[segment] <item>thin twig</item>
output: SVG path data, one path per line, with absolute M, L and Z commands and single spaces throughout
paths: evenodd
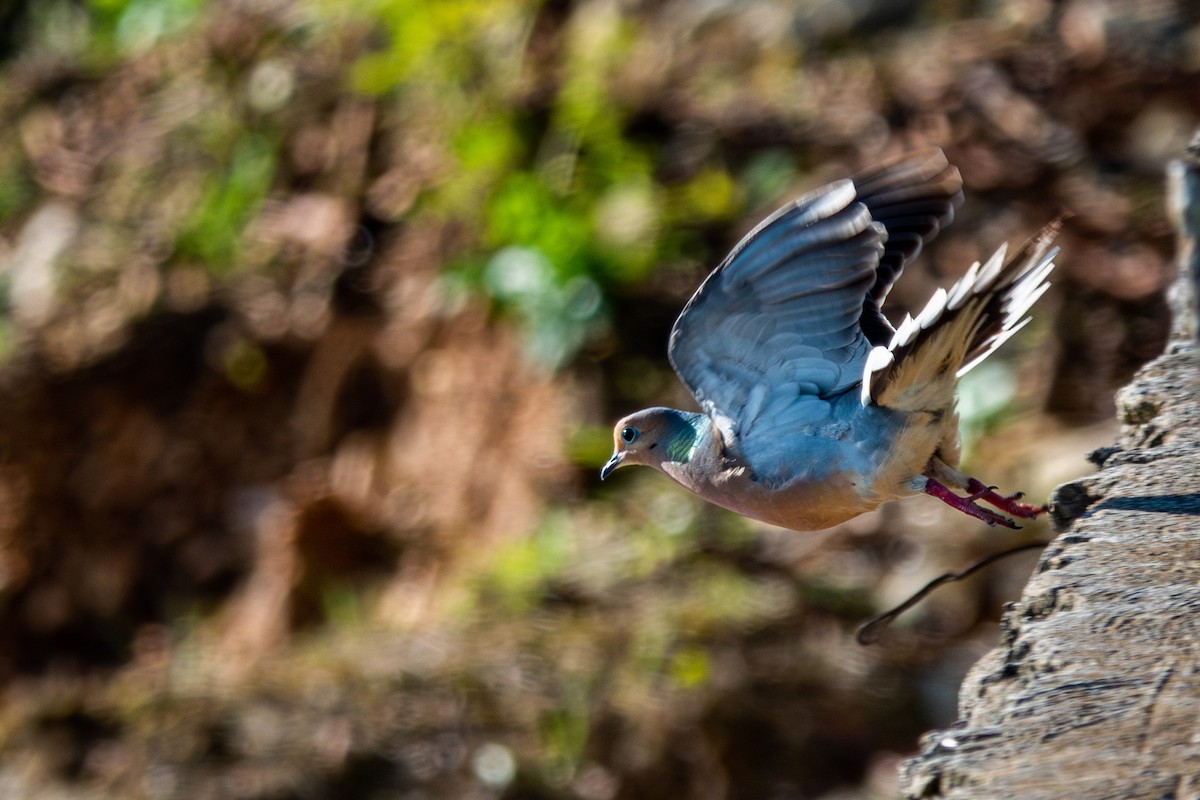
M 889 624 L 900 615 L 919 602 L 941 585 L 963 579 L 1001 559 L 1020 552 L 1037 548 L 1041 549 L 1047 546 L 1048 542 L 1034 542 L 1017 546 L 988 556 L 976 562 L 960 572 L 944 574 L 932 580 L 902 603 L 888 611 L 872 618 L 858 628 L 855 638 L 858 643 L 865 646 L 878 642 L 883 627 Z

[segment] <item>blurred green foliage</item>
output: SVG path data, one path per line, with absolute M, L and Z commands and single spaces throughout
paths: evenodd
M 162 38 L 185 33 L 206 4 L 206 0 L 87 0 L 86 5 L 94 24 L 88 41 L 94 55 L 119 54 L 133 54 L 146 50 Z
M 276 170 L 280 152 L 277 144 L 256 133 L 243 133 L 234 142 L 227 157 L 221 159 L 226 169 L 209 175 L 204 180 L 197 200 L 189 211 L 175 244 L 175 257 L 184 260 L 195 259 L 207 265 L 214 274 L 223 275 L 235 271 L 239 264 L 241 233 L 254 216 L 269 192 Z
M 30 44 L 29 50 L 53 57 L 73 57 L 92 69 L 104 68 L 123 58 L 144 52 L 162 39 L 190 32 L 208 4 L 206 0 L 86 0 L 82 3 L 65 0 L 45 0 L 30 5 L 31 12 L 26 37 Z
M 314 0 L 309 5 L 322 17 L 352 16 L 369 20 L 378 25 L 386 37 L 386 44 L 378 50 L 357 60 L 351 71 L 352 87 L 358 91 L 380 95 L 393 91 L 411 82 L 448 83 L 465 90 L 464 77 L 482 77 L 486 38 L 499 28 L 526 23 L 536 9 L 536 4 L 503 0 L 355 0 L 345 3 L 334 0 Z
M 233 385 L 244 391 L 253 391 L 261 386 L 266 377 L 269 364 L 266 355 L 260 347 L 245 339 L 238 339 L 225 353 L 222 365 L 226 376 Z
M 675 186 L 665 186 L 655 172 L 656 146 L 630 134 L 628 122 L 635 109 L 613 93 L 614 75 L 627 58 L 638 29 L 615 14 L 579 14 L 561 52 L 560 81 L 551 97 L 531 104 L 524 57 L 538 3 L 413 0 L 366 0 L 337 8 L 339 13 L 366 17 L 385 33 L 385 45 L 358 58 L 350 70 L 350 86 L 367 94 L 389 96 L 420 114 L 430 109 L 413 98 L 434 97 L 454 164 L 422 199 L 419 212 L 461 221 L 473 234 L 473 244 L 451 266 L 459 281 L 482 292 L 517 318 L 526 334 L 529 353 L 547 366 L 560 366 L 607 328 L 608 310 L 604 297 L 614 285 L 643 280 L 655 265 L 683 257 L 693 245 L 686 232 L 689 226 L 731 217 L 742 208 L 734 179 L 724 170 L 713 166 Z M 332 12 L 332 4 L 317 2 L 312 6 L 322 12 Z M 512 45 L 498 49 L 498 38 Z
M 531 535 L 508 543 L 494 554 L 489 567 L 483 578 L 482 595 L 463 608 L 463 612 L 472 612 L 479 600 L 497 602 L 507 611 L 514 614 L 523 614 L 540 603 L 546 594 L 548 582 L 558 576 L 574 556 L 569 521 L 562 513 L 550 513 L 543 521 L 539 529 Z
M 419 184 L 415 203 L 397 212 L 408 221 L 455 225 L 466 234 L 446 265 L 447 282 L 479 292 L 519 323 L 532 357 L 548 367 L 559 367 L 608 329 L 611 290 L 645 280 L 657 264 L 688 263 L 704 251 L 697 234 L 704 226 L 731 219 L 743 211 L 747 198 L 757 202 L 777 191 L 790 175 L 785 154 L 773 153 L 752 163 L 745 175 L 735 176 L 717 159 L 667 177 L 657 172 L 660 142 L 632 131 L 637 102 L 615 90 L 643 28 L 619 14 L 597 8 L 571 17 L 561 37 L 554 82 L 544 82 L 528 65 L 540 3 L 472 0 L 308 0 L 295 33 L 314 49 L 347 47 L 338 64 L 344 89 L 369 96 L 386 117 L 437 130 L 442 166 Z M 147 214 L 164 217 L 163 232 L 172 242 L 159 268 L 199 264 L 214 278 L 271 268 L 271 262 L 247 258 L 246 233 L 290 170 L 286 101 L 297 73 L 285 62 L 256 72 L 272 55 L 268 50 L 176 75 L 164 86 L 163 149 L 171 161 L 144 165 L 143 180 L 177 183 L 169 204 L 146 210 L 113 206 L 114 223 L 147 227 Z M 53 0 L 36 6 L 28 23 L 32 50 L 97 76 L 140 57 L 156 44 L 203 35 L 214 6 L 201 0 L 90 0 L 81 5 Z M 0 145 L 0 222 L 25 212 L 36 197 L 30 165 L 12 133 Z M 182 185 L 173 179 L 185 164 L 200 169 Z M 353 29 L 365 32 L 358 43 L 336 44 Z
M 0 224 L 2 224 L 26 208 L 36 195 L 36 189 L 28 173 L 28 168 L 12 150 L 7 149 L 0 153 Z

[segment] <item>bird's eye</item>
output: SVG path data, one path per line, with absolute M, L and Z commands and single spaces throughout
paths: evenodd
M 639 434 L 638 430 L 630 426 L 625 426 L 621 431 L 620 435 L 623 442 L 630 444 L 636 440 Z

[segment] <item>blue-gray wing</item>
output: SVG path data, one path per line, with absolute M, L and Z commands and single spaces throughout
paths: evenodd
M 871 344 L 858 324 L 885 250 L 886 232 L 858 198 L 854 182 L 845 179 L 801 197 L 773 214 L 747 235 L 701 285 L 676 322 L 670 338 L 669 355 L 673 367 L 720 429 L 727 445 L 768 483 L 786 482 L 795 474 L 798 436 L 828 421 L 832 398 L 858 385 Z

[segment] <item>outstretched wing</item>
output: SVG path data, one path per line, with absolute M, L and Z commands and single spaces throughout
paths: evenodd
M 720 430 L 727 446 L 768 483 L 783 483 L 796 475 L 796 436 L 831 419 L 831 399 L 860 384 L 868 353 L 878 337 L 886 344 L 893 330 L 877 309 L 902 268 L 953 214 L 962 181 L 939 151 L 924 151 L 814 191 L 781 208 L 751 231 L 701 285 L 677 320 L 670 336 L 669 355 L 673 367 Z
M 830 414 L 828 399 L 860 383 L 870 344 L 858 326 L 865 298 L 874 281 L 887 234 L 857 197 L 854 183 L 845 179 L 795 200 L 758 225 L 705 280 L 673 326 L 668 353 L 674 368 L 721 431 L 725 441 L 762 479 L 781 483 L 790 477 L 786 442 L 772 441 L 780 431 L 795 434 L 803 427 L 818 424 Z

